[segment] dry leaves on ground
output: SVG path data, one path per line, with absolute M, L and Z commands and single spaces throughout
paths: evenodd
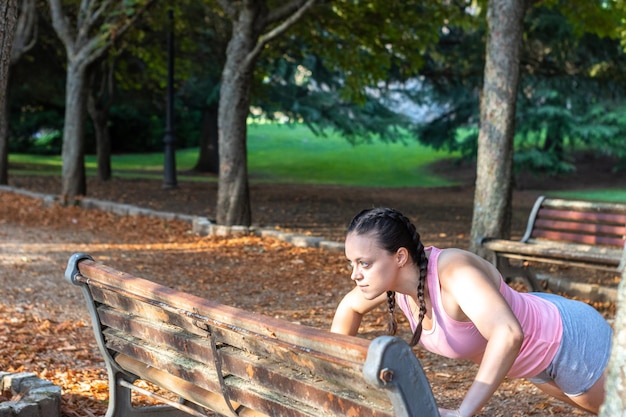
M 190 233 L 187 224 L 142 217 L 121 217 L 112 214 L 69 207 L 43 206 L 39 201 L 8 193 L 0 193 L 0 250 L 1 284 L 5 295 L 0 303 L 0 370 L 33 372 L 63 387 L 63 412 L 65 416 L 104 415 L 107 396 L 107 377 L 94 340 L 80 292 L 62 279 L 65 263 L 73 252 L 87 252 L 97 260 L 119 269 L 223 303 L 315 327 L 328 328 L 336 305 L 342 295 L 352 287 L 343 255 L 317 249 L 297 248 L 280 241 L 249 236 L 232 238 L 218 237 L 200 237 Z M 585 415 L 539 393 L 527 382 L 506 380 L 481 416 L 562 416 Z M 416 353 L 420 359 L 441 406 L 453 406 L 460 401 L 472 380 L 476 369 L 474 365 L 442 359 L 417 348 Z M 370 338 L 383 333 L 382 314 L 372 314 L 364 324 L 362 336 Z

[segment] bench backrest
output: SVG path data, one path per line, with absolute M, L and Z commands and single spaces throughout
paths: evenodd
M 545 239 L 572 243 L 618 247 L 624 247 L 626 240 L 626 204 L 578 201 L 552 198 L 541 196 L 536 201 L 530 216 L 526 232 L 522 239 L 523 243 L 529 239 Z
M 363 377 L 364 364 L 368 358 L 369 341 L 361 338 L 340 335 L 216 303 L 125 273 L 95 262 L 87 255 L 75 254 L 68 264 L 66 275 L 73 283 L 82 286 L 91 311 L 95 332 L 106 361 L 121 372 L 129 372 L 169 390 L 187 399 L 227 415 L 238 408 L 238 415 L 256 416 L 261 415 L 294 417 L 313 416 L 380 416 L 409 415 L 433 416 L 438 415 L 430 387 L 420 368 L 416 371 L 428 388 L 421 397 L 407 399 L 423 407 L 420 412 L 400 410 L 393 395 L 379 388 L 389 382 L 392 386 L 394 371 L 387 362 L 370 365 L 368 382 Z M 418 361 L 409 349 L 413 362 Z

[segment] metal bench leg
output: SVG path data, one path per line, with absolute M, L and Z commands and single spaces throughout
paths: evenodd
M 170 406 L 132 407 L 132 391 L 129 387 L 136 377 L 117 366 L 113 357 L 106 347 L 106 342 L 103 335 L 103 327 L 99 319 L 96 303 L 88 287 L 78 279 L 79 272 L 78 263 L 83 260 L 93 260 L 92 256 L 82 253 L 75 253 L 70 258 L 66 267 L 65 276 L 69 282 L 80 287 L 86 300 L 88 309 L 91 317 L 95 338 L 106 365 L 109 384 L 109 405 L 107 410 L 106 417 L 130 417 L 142 415 L 148 415 L 158 417 L 187 417 L 190 415 Z M 127 384 L 119 383 L 124 380 Z
M 119 372 L 109 372 L 109 382 L 110 386 L 109 393 L 109 406 L 105 417 L 126 417 L 143 416 L 166 417 L 188 417 L 191 415 L 170 405 L 163 405 L 136 407 L 132 405 L 132 382 L 128 380 L 126 374 Z
M 417 358 L 409 345 L 403 340 L 397 337 L 389 336 L 380 336 L 371 342 L 363 370 L 365 380 L 372 385 L 385 389 L 393 406 L 395 417 L 436 417 L 440 416 L 430 385 Z

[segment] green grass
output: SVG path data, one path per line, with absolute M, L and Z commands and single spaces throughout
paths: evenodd
M 430 163 L 453 156 L 447 153 L 437 152 L 420 145 L 413 139 L 407 138 L 405 142 L 387 143 L 376 141 L 370 144 L 352 145 L 345 139 L 335 134 L 317 138 L 310 130 L 303 126 L 271 125 L 250 125 L 248 143 L 249 172 L 252 180 L 270 182 L 312 184 L 329 184 L 378 187 L 394 187 L 417 186 L 429 187 L 453 185 L 452 183 L 432 173 L 427 167 Z
M 433 173 L 429 167 L 434 162 L 456 156 L 447 153 L 434 151 L 420 145 L 412 138 L 405 138 L 405 142 L 387 143 L 376 141 L 370 144 L 353 145 L 336 133 L 323 137 L 316 136 L 303 125 L 294 126 L 271 124 L 250 124 L 248 131 L 248 169 L 251 182 L 306 184 L 327 184 L 372 187 L 433 187 L 455 185 L 445 179 Z M 113 175 L 118 177 L 163 179 L 163 152 L 148 154 L 129 154 L 112 156 Z M 50 156 L 10 154 L 9 158 L 12 168 L 9 175 L 60 175 L 62 165 L 60 156 Z M 176 155 L 177 177 L 180 181 L 216 181 L 214 176 L 189 174 L 197 160 L 198 149 L 178 149 Z M 626 190 L 594 190 L 550 192 L 554 196 L 602 201 L 626 202 Z M 95 175 L 97 161 L 93 154 L 86 157 L 87 175 Z
M 565 198 L 599 201 L 613 202 L 626 203 L 626 190 L 622 189 L 597 189 L 595 190 L 567 191 L 551 191 L 549 196 L 555 196 Z
M 248 169 L 251 182 L 291 183 L 296 184 L 325 184 L 375 187 L 399 187 L 418 186 L 429 187 L 454 185 L 449 181 L 434 174 L 428 168 L 428 164 L 454 156 L 443 152 L 437 152 L 420 145 L 413 139 L 407 138 L 405 142 L 387 143 L 376 141 L 370 144 L 353 145 L 339 135 L 331 134 L 325 137 L 316 137 L 306 126 L 292 126 L 272 124 L 250 124 L 248 134 Z M 111 162 L 114 177 L 162 178 L 163 153 L 113 155 Z M 60 156 L 50 156 L 10 154 L 9 159 L 13 167 L 10 174 L 47 175 L 60 175 L 62 164 Z M 189 174 L 197 160 L 198 148 L 176 150 L 177 179 L 181 180 L 200 181 L 215 181 L 215 177 Z M 97 166 L 96 155 L 88 155 L 85 159 L 87 175 L 95 175 Z

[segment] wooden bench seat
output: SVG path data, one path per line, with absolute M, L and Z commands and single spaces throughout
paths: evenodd
M 176 416 L 186 415 L 205 416 L 204 408 L 226 416 L 278 416 L 282 417 L 361 416 L 389 417 L 394 416 L 440 416 L 430 386 L 416 357 L 407 343 L 396 337 L 382 336 L 372 341 L 338 334 L 223 305 L 149 281 L 95 262 L 90 256 L 78 253 L 69 259 L 65 278 L 82 288 L 91 315 L 95 336 L 108 368 L 110 398 L 107 417 L 143 415 Z M 136 407 L 131 401 L 132 390 L 159 399 L 164 406 Z M 134 385 L 136 379 L 145 380 L 180 397 L 178 402 Z
M 566 265 L 618 272 L 622 270 L 626 261 L 626 204 L 559 199 L 540 196 L 536 201 L 530 214 L 524 236 L 518 241 L 488 237 L 481 239 L 481 245 L 494 253 L 493 262 L 500 270 L 507 280 L 521 275 L 529 281 L 535 291 L 541 288 L 534 273 L 525 264 L 522 268 L 511 266 L 508 260 L 513 259 Z

